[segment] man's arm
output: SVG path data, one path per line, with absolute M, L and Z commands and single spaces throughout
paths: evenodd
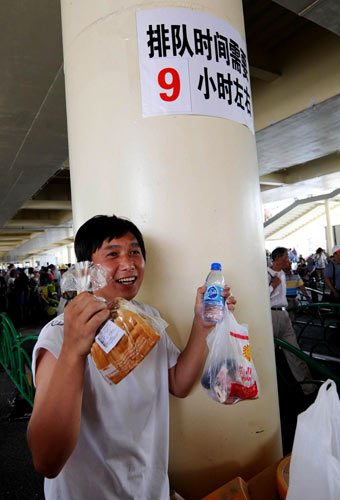
M 268 277 L 269 293 L 271 297 L 277 294 L 275 291 L 280 284 L 281 283 L 281 279 L 277 276 L 272 276 L 268 269 Z
M 304 285 L 300 285 L 302 286 L 299 286 L 299 288 L 308 301 L 311 301 L 311 298 L 308 293 Z
M 339 292 L 336 290 L 330 278 L 326 277 L 325 278 L 325 282 L 328 288 L 332 291 L 333 295 L 337 298 L 339 298 L 340 296 Z
M 27 434 L 28 443 L 31 450 L 35 467 L 42 475 L 51 478 L 58 474 L 75 448 L 79 436 L 85 367 L 87 354 L 90 352 L 92 343 L 97 330 L 109 317 L 110 313 L 105 303 L 99 301 L 89 294 L 84 293 L 75 298 L 67 307 L 64 314 L 64 339 L 60 355 L 57 360 L 49 351 L 43 350 L 38 359 L 36 374 L 36 392 L 33 411 L 29 424 Z
M 206 287 L 205 285 L 198 289 L 197 293 L 194 318 L 190 335 L 186 347 L 180 355 L 176 365 L 169 369 L 169 391 L 175 396 L 183 398 L 187 396 L 200 374 L 207 355 L 207 347 L 206 338 L 215 325 L 204 321 L 201 316 L 203 305 L 203 298 Z M 233 310 L 236 303 L 235 297 L 230 296 L 229 287 L 225 287 L 223 294 L 228 302 L 228 308 Z

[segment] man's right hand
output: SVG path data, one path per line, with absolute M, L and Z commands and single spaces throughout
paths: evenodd
M 68 304 L 64 311 L 64 334 L 63 351 L 81 357 L 86 357 L 89 353 L 96 334 L 99 329 L 110 318 L 110 311 L 106 303 L 102 302 L 89 293 L 82 293 L 74 298 L 70 304 Z
M 58 359 L 43 347 L 37 361 L 36 376 L 36 390 L 34 406 L 31 419 L 28 428 L 28 441 L 32 454 L 35 467 L 43 476 L 50 478 L 56 477 L 72 453 L 77 443 L 80 430 L 81 414 L 86 358 L 91 349 L 92 344 L 97 331 L 110 318 L 110 311 L 106 303 L 100 301 L 88 293 L 83 293 L 73 299 L 71 303 L 66 306 L 64 313 L 64 339 L 61 351 Z
M 273 289 L 277 289 L 276 288 L 281 282 L 280 278 L 278 276 L 274 276 L 271 281 L 271 286 L 272 284 Z

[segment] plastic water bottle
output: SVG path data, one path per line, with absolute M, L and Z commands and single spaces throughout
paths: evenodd
M 203 300 L 203 307 L 202 318 L 206 321 L 212 323 L 217 323 L 222 321 L 224 312 L 224 304 L 225 300 L 221 293 L 223 291 L 225 282 L 224 277 L 222 273 L 222 268 L 220 263 L 211 263 L 211 270 L 208 275 L 206 279 L 206 283 L 207 288 Z

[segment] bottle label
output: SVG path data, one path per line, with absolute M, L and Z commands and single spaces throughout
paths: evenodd
M 223 307 L 224 303 L 224 298 L 221 294 L 224 288 L 216 285 L 208 285 L 206 291 L 204 295 L 204 301 L 211 302 L 222 305 Z

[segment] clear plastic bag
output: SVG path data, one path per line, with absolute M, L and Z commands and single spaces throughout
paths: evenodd
M 143 309 L 134 303 L 119 298 L 112 301 L 112 319 L 107 322 L 97 335 L 91 349 L 91 354 L 96 366 L 100 372 L 109 383 L 117 384 L 137 366 L 148 354 L 161 338 L 161 334 L 168 325 L 162 318 L 147 315 Z
M 146 314 L 144 310 L 135 303 L 121 298 L 114 298 L 110 301 L 106 300 L 99 296 L 93 295 L 99 300 L 105 301 L 112 312 L 111 319 L 106 322 L 96 336 L 91 349 L 92 357 L 97 368 L 108 382 L 116 384 L 135 368 L 147 355 L 159 340 L 163 331 L 169 325 L 159 316 L 153 316 Z M 63 276 L 61 287 L 63 294 L 75 294 L 83 292 L 88 292 L 92 293 L 106 286 L 109 278 L 104 267 L 100 265 L 94 265 L 90 261 L 76 263 Z
M 259 382 L 255 367 L 251 357 L 247 325 L 238 324 L 233 314 L 225 306 L 223 321 L 217 324 L 207 338 L 207 342 L 209 349 L 209 353 L 206 361 L 201 380 L 201 384 L 212 399 L 223 404 L 234 404 L 242 400 L 259 398 L 260 390 Z
M 96 291 L 106 286 L 107 282 L 107 273 L 103 266 L 99 264 L 94 265 L 91 261 L 84 261 L 83 262 L 79 262 L 71 266 L 70 269 L 63 274 L 61 282 L 61 290 L 62 294 L 69 292 L 75 292 L 79 293 L 84 292 L 91 292 Z

